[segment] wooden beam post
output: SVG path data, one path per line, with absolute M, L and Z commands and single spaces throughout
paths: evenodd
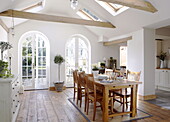
M 128 40 L 132 40 L 132 36 L 124 38 L 123 38 L 111 41 L 105 42 L 103 42 L 104 47 L 105 46 L 109 46 L 115 44 L 127 42 Z
M 98 0 L 101 1 L 111 3 L 118 4 L 132 8 L 133 8 L 146 11 L 154 13 L 158 11 L 157 10 L 150 2 L 142 0 Z
M 1 11 L 0 16 L 13 17 L 18 18 L 29 19 L 42 21 L 55 22 L 65 23 L 74 24 L 84 25 L 93 26 L 101 27 L 110 28 L 114 28 L 116 27 L 109 22 L 103 22 L 88 20 L 73 18 L 65 17 L 50 15 L 35 13 L 26 12 L 13 10 L 8 10 L 3 12 L 2 13 Z
M 0 24 L 4 29 L 7 33 L 9 33 L 9 29 L 6 25 L 2 20 L 1 18 L 0 20 Z

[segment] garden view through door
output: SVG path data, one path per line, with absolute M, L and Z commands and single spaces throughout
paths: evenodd
M 24 37 L 22 41 L 22 77 L 23 84 L 26 90 L 27 89 L 40 89 L 47 88 L 48 86 L 46 74 L 47 74 L 46 61 L 46 46 L 45 39 L 41 34 L 35 33 L 31 33 Z

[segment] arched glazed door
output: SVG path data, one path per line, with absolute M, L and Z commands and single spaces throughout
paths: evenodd
M 84 37 L 80 36 L 74 36 L 67 42 L 66 47 L 66 86 L 69 87 L 73 86 L 73 80 L 72 71 L 76 69 L 78 69 L 80 71 L 86 71 L 84 72 L 89 73 L 90 68 L 90 64 L 91 56 L 90 58 L 91 52 L 90 45 L 88 40 Z
M 26 35 L 21 38 L 21 68 L 20 72 L 21 76 L 21 79 L 25 88 L 28 89 L 41 89 L 48 88 L 49 84 L 48 80 L 47 79 L 47 38 L 43 35 L 41 33 L 31 32 L 33 33 L 24 34 Z

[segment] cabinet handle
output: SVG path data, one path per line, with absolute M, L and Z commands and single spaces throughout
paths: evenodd
M 14 99 L 13 102 L 15 101 Z
M 17 108 L 17 105 L 16 106 Z
M 17 83 L 19 83 L 18 81 Z
M 15 112 L 12 113 L 15 114 Z
M 13 87 L 13 89 L 14 89 L 14 88 Z

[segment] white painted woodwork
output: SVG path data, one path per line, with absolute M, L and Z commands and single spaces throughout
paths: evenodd
M 7 33 L 9 33 L 9 29 L 6 25 L 2 20 L 1 18 L 0 20 L 0 24 Z
M 162 90 L 170 91 L 170 70 L 159 70 L 161 69 L 155 71 L 155 80 L 156 88 Z
M 13 78 L 1 79 L 0 80 L 0 122 L 15 122 L 19 109 L 20 106 L 19 93 L 20 84 L 18 80 L 18 77 Z

